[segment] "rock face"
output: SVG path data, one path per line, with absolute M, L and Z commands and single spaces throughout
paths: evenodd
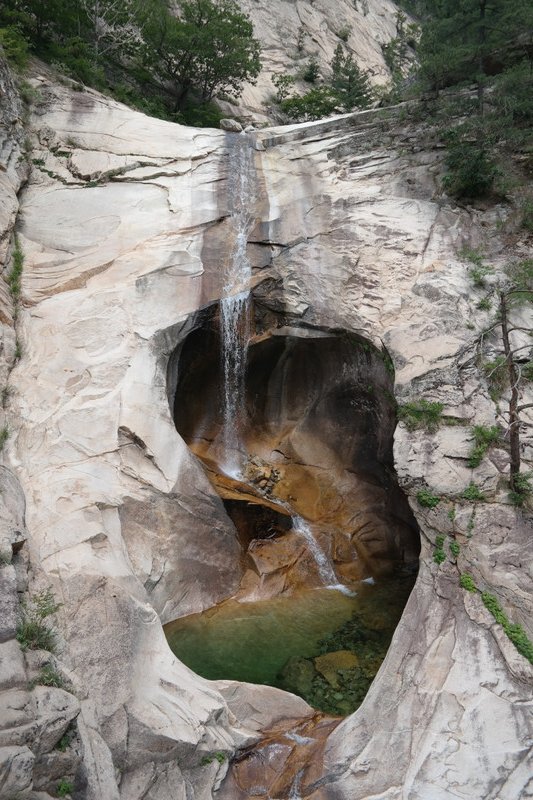
M 253 23 L 255 37 L 260 41 L 263 67 L 256 84 L 245 86 L 237 113 L 262 122 L 272 118 L 273 100 L 276 90 L 272 80 L 272 76 L 289 75 L 295 79 L 294 89 L 304 94 L 312 86 L 301 78 L 310 62 L 316 62 L 321 79 L 331 77 L 331 63 L 336 46 L 341 44 L 346 53 L 351 54 L 360 68 L 368 71 L 374 85 L 384 85 L 391 77 L 383 55 L 382 46 L 396 36 L 398 6 L 389 0 L 337 0 L 333 3 L 326 0 L 239 0 L 239 5 L 250 17 Z M 231 103 L 226 103 L 229 111 L 235 110 Z
M 28 541 L 31 593 L 48 585 L 62 604 L 56 622 L 62 641 L 60 660 L 75 695 L 45 686 L 29 692 L 9 661 L 2 676 L 9 695 L 1 717 L 20 732 L 42 719 L 29 744 L 22 734 L 2 743 L 2 792 L 48 791 L 56 770 L 43 761 L 74 715 L 80 764 L 75 777 L 75 796 L 92 800 L 152 800 L 220 797 L 308 797 L 314 800 L 419 797 L 447 800 L 457 796 L 511 800 L 531 796 L 527 747 L 531 670 L 475 595 L 459 587 L 459 572 L 471 572 L 477 584 L 496 593 L 511 620 L 531 625 L 530 519 L 507 503 L 504 450 L 472 472 L 466 461 L 473 423 L 493 424 L 495 411 L 472 354 L 478 297 L 456 252 L 465 242 L 475 247 L 506 211 L 457 209 L 438 189 L 439 154 L 381 111 L 268 131 L 258 135 L 265 152 L 256 151 L 259 199 L 250 249 L 256 300 L 304 325 L 352 331 L 392 354 L 398 395 L 438 400 L 462 425 L 412 433 L 400 425 L 396 433 L 395 466 L 422 529 L 421 572 L 387 657 L 362 707 L 332 732 L 333 724 L 318 723 L 317 745 L 299 757 L 313 736 L 312 712 L 304 702 L 273 689 L 203 681 L 178 662 L 168 649 L 160 621 L 217 602 L 227 590 L 231 552 L 236 548 L 235 529 L 200 464 L 175 429 L 167 392 L 167 371 L 177 366 L 169 358 L 193 327 L 196 313 L 220 299 L 229 208 L 224 193 L 232 133 L 191 129 L 144 117 L 91 91 L 79 92 L 37 78 L 42 99 L 33 116 L 34 163 L 16 226 L 25 258 L 22 301 L 16 324 L 22 355 L 10 375 L 9 427 L 12 432 L 4 451 L 26 496 L 25 533 L 17 493 L 7 509 Z M 289 718 L 289 739 L 280 750 L 280 731 L 269 740 L 284 765 L 283 779 L 263 768 L 272 751 L 263 743 L 223 782 L 229 755 Z M 478 507 L 458 496 L 471 479 L 482 482 L 490 503 Z M 200 565 L 205 542 L 208 577 L 191 596 L 179 592 Z M 446 498 L 434 509 L 422 509 L 413 498 L 424 483 Z M 446 536 L 446 561 L 439 567 L 432 559 L 437 534 Z M 495 263 L 504 258 L 497 232 L 487 244 Z M 8 619 L 3 647 L 16 649 Z M 13 567 L 6 567 L 5 586 L 13 586 Z M 448 548 L 452 538 L 461 546 L 457 557 Z

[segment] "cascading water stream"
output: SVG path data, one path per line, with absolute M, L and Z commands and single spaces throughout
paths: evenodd
M 307 521 L 298 515 L 292 517 L 294 530 L 305 538 L 309 549 L 315 561 L 320 576 L 326 588 L 336 590 L 348 595 L 353 596 L 355 593 L 343 585 L 339 583 L 336 576 L 330 561 L 318 543 Z
M 229 476 L 241 479 L 244 456 L 241 449 L 241 429 L 244 422 L 245 406 L 245 379 L 248 343 L 250 336 L 250 294 L 251 266 L 247 253 L 248 235 L 254 223 L 254 210 L 256 198 L 256 182 L 253 143 L 246 134 L 231 137 L 229 152 L 229 167 L 228 190 L 234 236 L 234 243 L 225 276 L 220 312 L 223 376 L 221 445 L 222 449 L 221 468 Z M 329 560 L 318 544 L 308 523 L 296 514 L 293 518 L 293 528 L 303 536 L 316 563 L 319 574 L 326 587 L 348 594 L 353 594 L 348 588 L 339 583 Z
M 246 134 L 231 137 L 229 153 L 229 169 L 228 190 L 234 234 L 234 244 L 226 272 L 220 308 L 223 378 L 222 415 L 222 435 L 223 461 L 221 466 L 225 473 L 235 477 L 241 474 L 243 458 L 240 448 L 241 442 L 240 430 L 242 426 L 245 406 L 245 378 L 247 351 L 250 334 L 250 291 L 251 265 L 247 255 L 247 245 L 248 235 L 254 223 L 254 208 L 256 197 L 253 143 Z

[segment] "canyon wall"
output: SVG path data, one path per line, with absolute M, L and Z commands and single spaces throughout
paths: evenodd
M 220 300 L 231 229 L 226 191 L 232 134 L 188 128 L 145 117 L 91 91 L 58 84 L 45 72 L 32 80 L 38 94 L 29 126 L 28 158 L 18 171 L 7 168 L 9 209 L 2 219 L 4 253 L 11 246 L 21 176 L 30 161 L 30 178 L 19 199 L 16 232 L 25 263 L 16 323 L 6 314 L 4 342 L 13 342 L 5 410 L 10 433 L 2 453 L 3 470 L 11 469 L 14 564 L 0 567 L 13 599 L 12 624 L 1 645 L 18 654 L 20 673 L 11 680 L 2 651 L 6 729 L 2 744 L 2 791 L 44 799 L 62 777 L 72 781 L 75 798 L 141 800 L 253 796 L 234 773 L 226 776 L 229 756 L 261 740 L 261 732 L 284 720 L 302 720 L 314 714 L 302 700 L 270 688 L 202 680 L 179 662 L 168 649 L 161 623 L 207 607 L 232 594 L 240 576 L 233 570 L 238 551 L 233 524 L 201 465 L 176 431 L 169 401 L 169 360 L 196 324 L 197 313 Z M 446 423 L 433 432 L 396 428 L 394 465 L 422 530 L 421 571 L 388 655 L 362 707 L 329 735 L 319 767 L 301 767 L 296 787 L 279 794 L 316 800 L 474 797 L 510 800 L 532 796 L 528 752 L 532 670 L 475 594 L 460 588 L 459 573 L 470 572 L 480 587 L 496 593 L 510 618 L 531 630 L 530 514 L 510 506 L 507 497 L 508 454 L 495 448 L 474 471 L 467 464 L 474 424 L 495 424 L 495 408 L 475 357 L 480 295 L 458 253 L 464 245 L 485 247 L 496 269 L 510 256 L 500 232 L 506 207 L 456 208 L 440 190 L 441 152 L 401 118 L 402 110 L 377 110 L 316 123 L 266 130 L 253 136 L 259 196 L 249 245 L 255 300 L 302 326 L 350 331 L 391 354 L 398 400 L 420 397 L 443 403 Z M 61 639 L 55 667 L 65 688 L 27 687 L 46 654 L 21 653 L 14 639 L 17 612 L 16 569 L 29 584 L 27 598 L 50 586 L 61 607 L 54 622 Z M 442 498 L 435 509 L 422 508 L 414 497 L 425 486 Z M 475 504 L 460 497 L 472 479 L 484 492 L 488 502 Z M 432 557 L 438 535 L 445 535 L 446 560 L 439 566 Z M 513 253 L 527 253 L 528 241 L 516 239 Z M 54 747 L 69 730 L 66 754 Z M 531 460 L 530 440 L 524 439 L 524 461 Z M 461 545 L 457 557 L 448 550 L 452 538 Z M 259 796 L 270 795 L 266 772 Z

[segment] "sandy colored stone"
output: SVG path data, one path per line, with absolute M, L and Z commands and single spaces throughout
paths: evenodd
M 337 687 L 339 683 L 337 674 L 337 670 L 352 669 L 358 666 L 359 661 L 356 655 L 350 651 L 345 650 L 342 650 L 324 654 L 312 660 L 315 667 L 332 686 Z

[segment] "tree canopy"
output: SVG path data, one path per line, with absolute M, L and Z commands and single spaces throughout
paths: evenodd
M 0 41 L 23 36 L 33 51 L 43 58 L 60 64 L 74 77 L 105 90 L 117 91 L 124 99 L 147 96 L 169 117 L 193 105 L 206 105 L 220 92 L 238 96 L 245 81 L 254 82 L 260 70 L 260 45 L 253 35 L 252 23 L 234 0 L 178 0 L 176 10 L 171 12 L 167 0 L 4 0 L 0 9 Z

